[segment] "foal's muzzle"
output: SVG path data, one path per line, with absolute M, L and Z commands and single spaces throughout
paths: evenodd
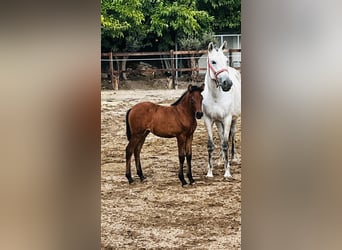
M 203 112 L 196 112 L 195 115 L 197 119 L 201 119 L 203 115 Z

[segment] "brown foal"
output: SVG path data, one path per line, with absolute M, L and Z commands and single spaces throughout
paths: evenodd
M 197 124 L 196 118 L 199 119 L 203 116 L 202 107 L 202 97 L 201 93 L 204 88 L 204 83 L 201 87 L 189 85 L 187 91 L 174 103 L 169 106 L 163 106 L 148 102 L 138 103 L 126 112 L 126 134 L 129 142 L 126 148 L 126 176 L 129 183 L 133 182 L 131 171 L 131 159 L 133 152 L 134 155 L 137 173 L 142 182 L 145 178 L 142 171 L 140 159 L 140 153 L 146 137 L 151 132 L 157 136 L 165 138 L 177 138 L 179 161 L 179 172 L 178 176 L 183 186 L 187 184 L 184 177 L 183 170 L 184 161 L 187 160 L 187 176 L 191 185 L 194 181 L 191 170 L 192 146 L 193 134 L 196 128 Z

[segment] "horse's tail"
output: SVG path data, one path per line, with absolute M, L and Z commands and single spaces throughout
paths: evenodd
M 129 119 L 128 119 L 130 111 L 132 110 L 130 109 L 129 109 L 126 114 L 126 135 L 128 140 L 132 139 L 131 138 L 131 131 L 129 123 Z

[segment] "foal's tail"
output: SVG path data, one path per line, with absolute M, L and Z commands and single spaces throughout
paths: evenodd
M 129 109 L 126 114 L 126 135 L 128 140 L 132 139 L 131 138 L 131 132 L 128 118 L 129 116 L 129 112 L 130 114 L 131 109 Z

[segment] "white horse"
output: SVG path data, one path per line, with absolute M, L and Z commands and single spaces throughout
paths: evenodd
M 207 70 L 205 78 L 205 88 L 202 93 L 203 97 L 202 107 L 204 115 L 203 117 L 208 135 L 208 150 L 209 160 L 207 177 L 213 177 L 212 168 L 213 170 L 212 155 L 214 149 L 213 136 L 213 123 L 217 125 L 221 146 L 220 157 L 224 156 L 225 164 L 224 162 L 225 171 L 224 178 L 232 177 L 230 171 L 228 143 L 230 136 L 232 143 L 231 151 L 233 160 L 236 160 L 235 149 L 235 143 L 236 121 L 241 112 L 241 77 L 240 72 L 233 68 L 228 66 L 228 60 L 223 51 L 227 45 L 226 41 L 217 49 L 212 42 L 208 46 L 208 51 Z

